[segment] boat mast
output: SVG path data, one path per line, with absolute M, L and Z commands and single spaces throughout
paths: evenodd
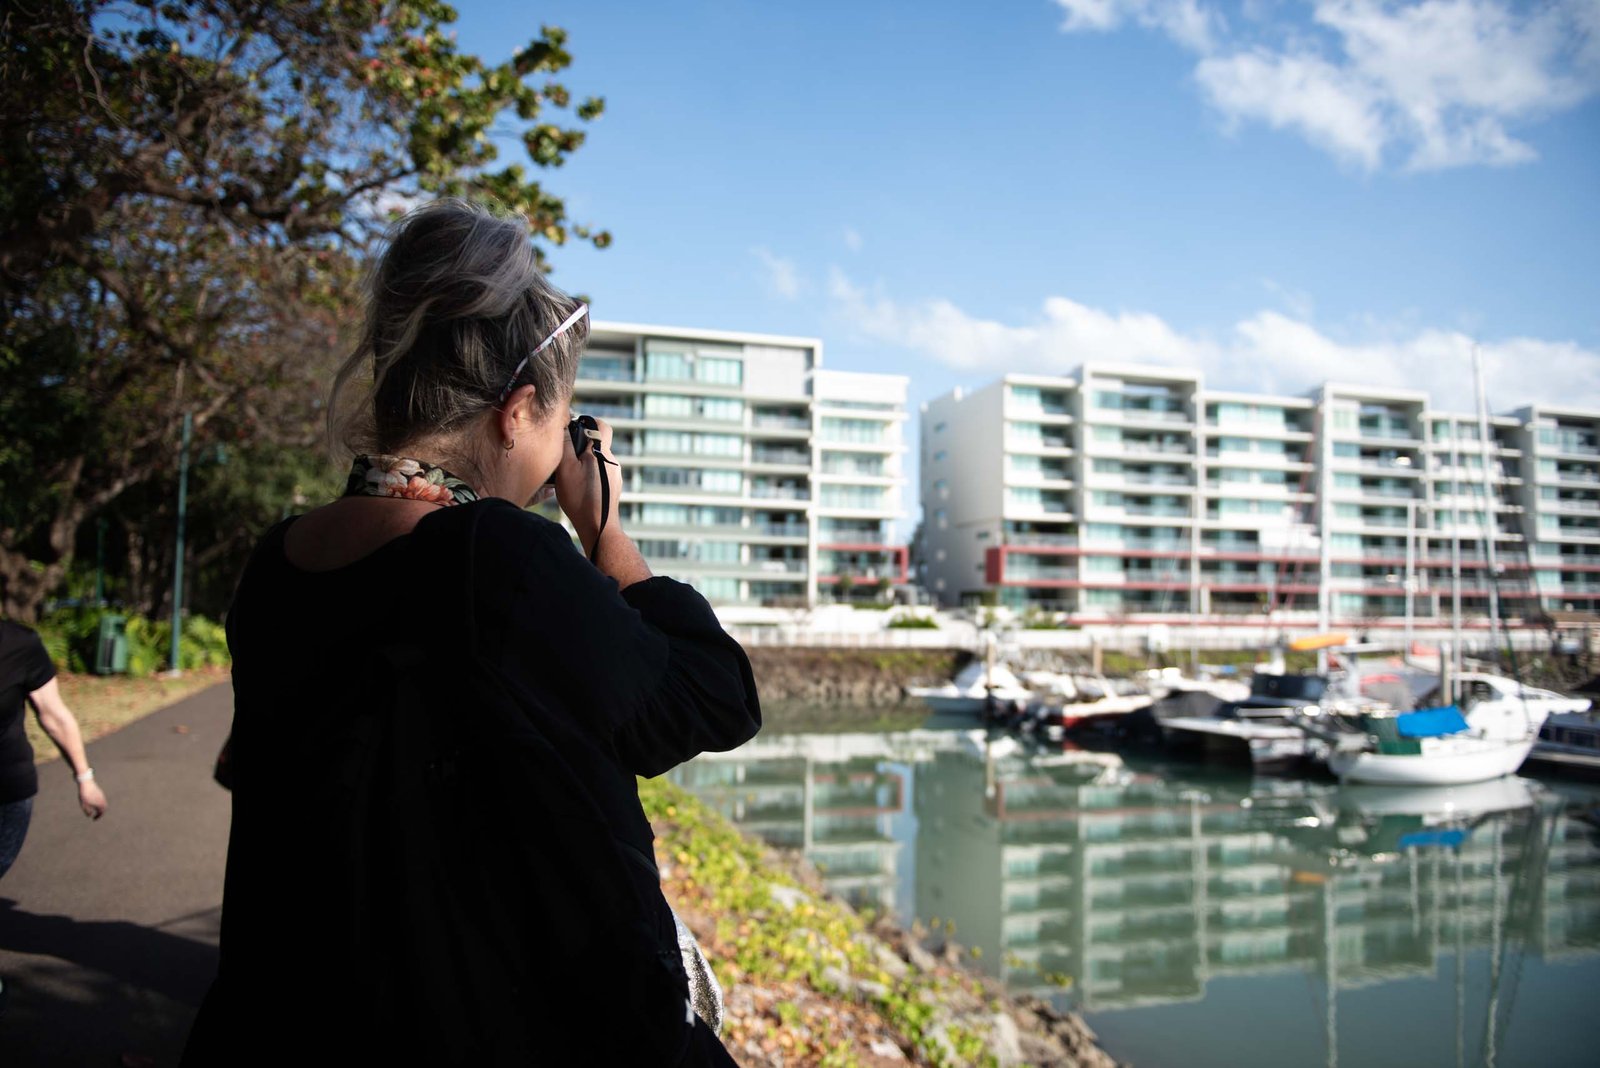
M 1332 439 L 1332 401 L 1330 388 L 1325 384 L 1317 411 L 1319 462 L 1317 503 L 1319 552 L 1318 609 L 1318 634 L 1327 634 L 1331 620 L 1330 606 L 1332 569 L 1329 516 L 1332 478 L 1331 463 L 1333 454 Z M 1329 672 L 1327 647 L 1317 649 L 1317 673 L 1324 675 Z
M 1451 669 L 1452 680 L 1459 679 L 1461 668 L 1461 563 L 1460 549 L 1458 492 L 1459 488 L 1459 426 L 1453 415 L 1448 422 L 1450 433 L 1450 463 L 1451 471 L 1450 492 L 1452 616 L 1451 631 Z M 1444 695 L 1453 702 L 1457 697 L 1454 693 Z
M 1479 346 L 1474 342 L 1472 351 L 1475 377 L 1480 442 L 1482 449 L 1482 477 L 1485 511 L 1484 515 L 1486 576 L 1488 580 L 1491 647 L 1498 661 L 1501 638 L 1498 587 L 1498 570 L 1496 560 L 1496 539 L 1498 528 L 1496 509 L 1497 497 L 1490 469 L 1493 444 L 1490 430 Z
M 1404 579 L 1405 607 L 1404 630 L 1404 648 L 1402 654 L 1402 663 L 1408 663 L 1411 655 L 1413 639 L 1413 622 L 1415 606 L 1415 546 L 1417 529 L 1416 518 L 1417 499 L 1413 496 L 1407 503 L 1407 529 Z

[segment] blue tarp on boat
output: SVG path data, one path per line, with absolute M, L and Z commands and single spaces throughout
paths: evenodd
M 1441 829 L 1408 833 L 1401 836 L 1399 843 L 1401 849 L 1415 847 L 1436 846 L 1459 847 L 1467 838 L 1467 831 L 1463 829 Z
M 1412 738 L 1436 737 L 1461 732 L 1468 729 L 1468 725 L 1458 708 L 1453 705 L 1424 709 L 1396 716 L 1396 730 L 1401 737 Z

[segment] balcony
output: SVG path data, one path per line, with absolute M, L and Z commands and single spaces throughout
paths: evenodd
M 585 403 L 579 398 L 574 405 L 583 413 L 607 420 L 615 420 L 636 419 L 640 417 L 638 411 L 633 405 Z
M 1071 582 L 1079 580 L 1079 573 L 1076 568 L 1034 566 L 1019 563 L 1019 558 L 1014 557 L 1007 560 L 1001 578 L 1002 582 Z
M 1158 442 L 1124 439 L 1119 445 L 1110 445 L 1110 451 L 1119 451 L 1126 454 L 1147 455 L 1179 455 L 1188 456 L 1193 454 L 1193 445 L 1186 443 Z
M 1039 436 L 1008 434 L 1004 438 L 1005 449 L 1009 452 L 1027 453 L 1048 450 L 1066 450 L 1070 451 L 1073 447 L 1071 439 L 1065 435 L 1043 435 Z
M 800 486 L 770 485 L 758 482 L 751 486 L 750 493 L 751 498 L 804 501 L 810 499 L 811 495 L 808 488 Z
M 1094 542 L 1085 544 L 1084 551 L 1096 555 L 1114 555 L 1122 551 L 1174 553 L 1187 553 L 1191 550 L 1187 540 L 1165 539 L 1124 538 L 1117 541 Z
M 1069 548 L 1078 546 L 1078 539 L 1075 535 L 1059 534 L 1044 534 L 1017 533 L 1004 536 L 1004 544 L 1008 546 L 1055 548 Z
M 805 539 L 809 538 L 809 527 L 805 524 L 781 523 L 751 523 L 747 529 L 753 535 L 767 537 Z
M 1553 451 L 1571 455 L 1600 456 L 1600 445 L 1593 434 L 1578 432 L 1560 432 L 1543 429 L 1538 432 L 1537 440 L 1542 451 Z
M 577 377 L 580 382 L 585 380 L 594 381 L 635 382 L 635 370 L 631 366 L 619 367 L 591 366 L 581 362 Z
M 811 461 L 811 454 L 809 450 L 801 449 L 776 449 L 757 447 L 752 449 L 750 462 L 754 464 L 774 466 L 796 466 L 809 468 Z
M 797 574 L 804 574 L 807 569 L 806 561 L 802 559 L 752 559 L 748 564 L 740 565 L 741 569 L 755 570 L 764 573 Z
M 810 431 L 812 427 L 811 419 L 804 416 L 757 412 L 752 417 L 752 426 L 764 429 Z
M 847 525 L 836 523 L 825 524 L 819 528 L 819 540 L 826 545 L 887 545 L 883 528 L 879 525 Z

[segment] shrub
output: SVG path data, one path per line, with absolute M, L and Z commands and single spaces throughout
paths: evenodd
M 115 609 L 95 606 L 79 606 L 59 610 L 44 618 L 37 628 L 47 651 L 58 668 L 75 673 L 86 673 L 93 668 L 101 618 L 106 614 L 125 615 Z M 167 667 L 170 656 L 170 623 L 165 620 L 156 621 L 140 615 L 126 614 L 125 630 L 128 647 L 128 675 L 147 676 Z M 185 670 L 207 667 L 227 666 L 230 662 L 223 625 L 203 616 L 193 615 L 183 621 L 179 667 Z
M 936 621 L 928 617 L 910 616 L 903 616 L 892 620 L 886 625 L 890 629 L 939 629 Z

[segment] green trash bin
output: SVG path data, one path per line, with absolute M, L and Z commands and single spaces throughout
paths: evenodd
M 103 675 L 126 673 L 128 668 L 128 640 L 126 632 L 126 617 L 108 613 L 100 617 L 93 670 L 96 674 Z

